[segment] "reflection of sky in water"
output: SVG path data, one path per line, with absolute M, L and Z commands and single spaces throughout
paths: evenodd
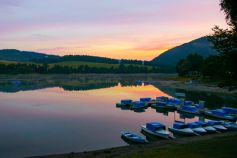
M 128 98 L 137 100 L 141 97 L 150 97 L 154 98 L 162 95 L 169 96 L 152 85 L 142 86 L 138 86 L 122 87 L 119 85 L 114 87 L 94 90 L 82 91 L 65 91 L 61 88 L 50 88 L 38 90 L 13 93 L 0 93 L 0 124 L 1 128 L 0 133 L 0 157 L 17 157 L 47 154 L 91 150 L 119 146 L 127 144 L 120 139 L 120 131 L 125 130 L 130 130 L 140 133 L 140 125 L 150 121 L 159 121 L 167 125 L 171 125 L 174 119 L 174 113 L 169 112 L 167 117 L 161 113 L 157 113 L 155 109 L 147 108 L 146 112 L 138 113 L 128 110 L 122 110 L 115 107 L 115 103 L 122 99 Z M 176 119 L 178 120 L 179 114 L 176 114 Z

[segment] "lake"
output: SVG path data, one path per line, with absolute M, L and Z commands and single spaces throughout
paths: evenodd
M 144 124 L 151 121 L 159 121 L 169 126 L 176 120 L 184 120 L 188 122 L 205 118 L 186 116 L 181 116 L 178 112 L 158 111 L 149 107 L 143 111 L 134 111 L 126 109 L 116 108 L 115 103 L 126 98 L 137 100 L 142 97 L 173 96 L 178 90 L 167 87 L 159 87 L 158 82 L 153 82 L 157 79 L 153 77 L 126 77 L 126 76 L 110 78 L 109 77 L 94 77 L 93 80 L 89 77 L 77 78 L 72 78 L 64 80 L 52 79 L 43 79 L 36 77 L 38 79 L 15 79 L 1 78 L 0 89 L 0 157 L 9 158 L 13 158 L 37 155 L 43 155 L 59 153 L 79 152 L 127 145 L 127 143 L 121 139 L 120 134 L 121 130 L 129 130 L 140 134 L 140 125 Z M 188 94 L 189 99 L 197 101 L 199 97 L 207 101 L 208 106 L 215 103 L 215 106 L 219 106 L 224 103 L 228 104 L 232 102 L 236 102 L 225 97 L 209 94 L 197 93 L 193 92 Z M 145 84 L 138 83 L 137 78 L 149 81 Z

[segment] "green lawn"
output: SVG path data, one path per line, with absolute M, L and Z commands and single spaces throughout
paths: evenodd
M 234 136 L 226 136 L 208 140 L 204 140 L 191 143 L 178 145 L 179 144 L 168 147 L 157 149 L 156 148 L 152 149 L 147 149 L 142 152 L 126 156 L 122 156 L 120 157 L 127 158 L 178 158 L 235 158 L 237 155 L 237 137 L 236 135 Z
M 90 62 L 74 61 L 66 61 L 62 62 L 54 63 L 50 64 L 50 66 L 58 65 L 63 66 L 67 66 L 71 67 L 76 68 L 79 66 L 84 65 L 88 65 L 90 67 L 105 68 L 110 68 L 112 65 L 115 69 L 116 68 L 120 65 L 118 64 L 112 64 L 100 63 Z M 139 65 L 133 64 L 133 66 L 141 66 L 143 65 Z M 151 66 L 147 66 L 149 70 L 150 69 L 152 68 Z M 123 64 L 126 66 L 127 66 L 132 64 Z
M 175 141 L 158 142 L 156 143 L 144 145 L 136 145 L 113 148 L 108 149 L 89 152 L 75 153 L 70 153 L 58 155 L 40 156 L 34 158 L 95 158 L 153 158 L 236 158 L 237 152 L 237 132 L 233 133 L 225 133 L 221 136 L 214 135 L 209 135 L 201 137 L 183 139 Z
M 15 64 L 19 63 L 24 64 L 35 64 L 39 65 L 36 63 L 27 61 L 27 62 L 11 61 L 1 60 L 0 59 L 0 64 L 7 64 L 5 65 L 11 64 Z
M 112 66 L 116 67 L 119 65 L 117 64 L 113 64 L 99 63 L 89 62 L 73 61 L 63 61 L 65 62 L 61 62 L 49 64 L 51 66 L 58 65 L 63 66 L 67 66 L 71 67 L 76 68 L 82 65 L 87 65 L 91 67 L 94 67 L 103 68 L 101 67 L 106 68 L 110 68 Z
M 74 61 L 63 61 L 65 62 L 61 62 L 53 63 L 49 64 L 49 67 L 53 67 L 55 65 L 66 66 L 76 68 L 82 65 L 85 66 L 83 65 L 88 65 L 89 67 L 106 68 L 110 68 L 112 65 L 115 69 L 116 68 L 120 65 L 118 64 L 114 64 L 100 63 L 90 62 Z M 0 64 L 15 64 L 19 63 L 32 64 L 36 64 L 38 63 L 30 62 L 24 62 L 10 61 L 0 60 Z M 141 67 L 142 65 L 131 64 L 134 66 L 138 66 Z M 149 66 L 145 66 L 149 69 L 153 68 L 150 66 Z M 130 64 L 123 64 L 126 66 L 132 65 Z
M 10 61 L 0 60 L 0 64 L 15 64 L 20 62 L 14 61 Z

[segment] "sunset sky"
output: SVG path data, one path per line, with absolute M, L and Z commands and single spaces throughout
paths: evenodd
M 78 54 L 102 56 L 121 59 L 119 58 L 150 60 L 166 50 L 173 47 L 211 33 L 211 29 L 215 24 L 225 28 L 226 25 L 223 12 L 220 11 L 219 0 L 0 0 L 0 49 L 14 48 L 15 49 L 41 52 L 51 54 L 63 55 L 68 54 Z

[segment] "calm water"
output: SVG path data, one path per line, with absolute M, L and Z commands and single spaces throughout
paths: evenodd
M 13 157 L 18 157 L 73 152 L 85 151 L 128 145 L 120 137 L 120 131 L 124 130 L 128 130 L 140 133 L 140 125 L 150 121 L 159 121 L 168 126 L 172 124 L 174 120 L 184 120 L 178 113 L 163 111 L 156 111 L 155 109 L 149 108 L 144 111 L 133 111 L 124 109 L 116 108 L 115 103 L 124 98 L 137 99 L 141 97 L 154 97 L 163 95 L 170 96 L 177 90 L 168 89 L 167 92 L 165 87 L 160 88 L 155 85 L 141 85 L 127 84 L 127 86 L 122 86 L 117 80 L 115 83 L 107 84 L 102 83 L 102 87 L 95 87 L 99 89 L 93 89 L 93 85 L 89 84 L 90 89 L 84 85 L 84 89 L 76 88 L 76 90 L 51 86 L 49 88 L 35 89 L 31 87 L 32 90 L 26 90 L 22 91 L 19 89 L 20 83 L 11 83 L 13 87 L 17 87 L 17 90 L 9 93 L 9 84 L 7 90 L 0 92 L 0 157 L 8 158 Z M 185 118 L 187 122 L 203 118 L 194 117 L 196 118 Z

